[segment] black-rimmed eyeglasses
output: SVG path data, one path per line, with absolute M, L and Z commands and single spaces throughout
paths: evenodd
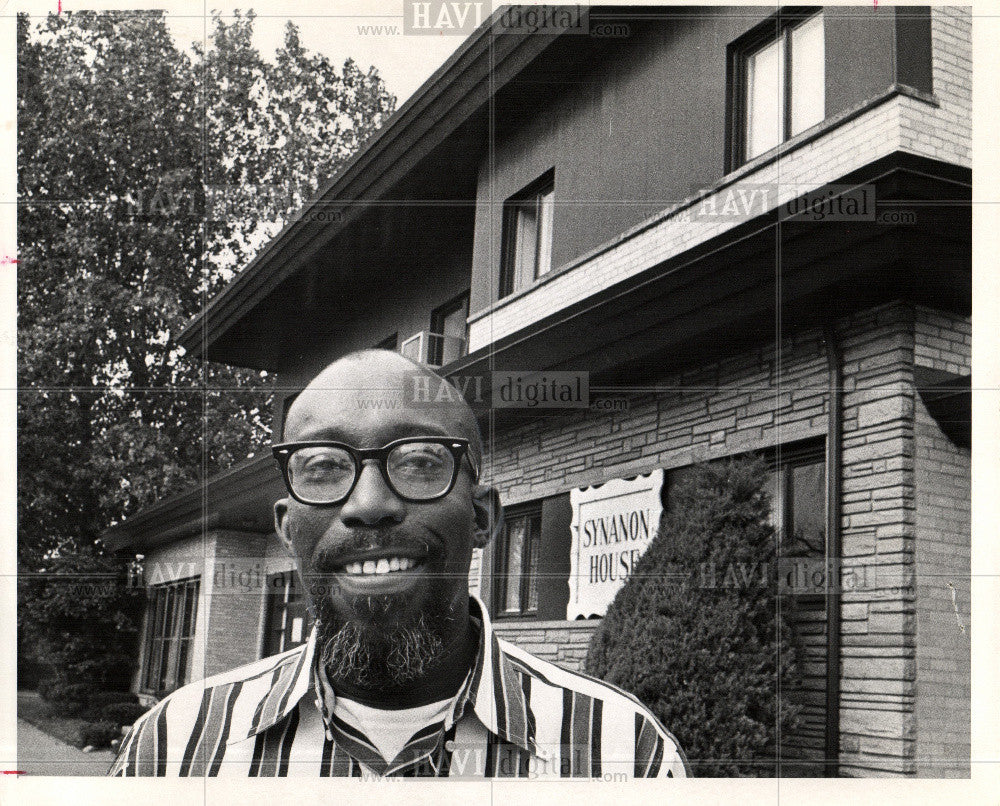
M 358 481 L 365 460 L 375 459 L 383 478 L 391 490 L 403 500 L 413 502 L 432 501 L 446 496 L 454 487 L 463 457 L 468 459 L 474 480 L 478 480 L 478 470 L 470 453 L 468 439 L 440 437 L 413 437 L 397 440 L 377 449 L 359 449 L 344 443 L 332 441 L 308 441 L 284 443 L 273 446 L 272 452 L 281 469 L 286 487 L 293 498 L 303 504 L 322 506 L 337 505 L 347 500 Z

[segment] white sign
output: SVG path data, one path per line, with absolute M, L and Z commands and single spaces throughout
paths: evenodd
M 570 497 L 573 515 L 568 619 L 603 614 L 656 533 L 662 509 L 660 496 L 665 472 L 659 469 L 648 474 L 630 480 L 616 479 L 597 486 L 571 490 Z

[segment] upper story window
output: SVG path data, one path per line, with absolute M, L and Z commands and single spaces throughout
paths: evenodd
M 779 17 L 756 29 L 732 46 L 731 79 L 735 103 L 731 167 L 735 167 L 762 154 L 823 120 L 825 116 L 825 55 L 823 13 L 783 12 Z
M 523 508 L 514 508 L 504 516 L 504 530 L 496 547 L 497 568 L 494 607 L 494 612 L 498 617 L 509 616 L 535 615 L 538 610 L 538 566 L 542 516 L 540 502 Z
M 467 322 L 469 310 L 469 292 L 467 291 L 432 312 L 431 323 L 431 338 L 428 347 L 429 364 L 436 366 L 443 366 L 466 354 L 467 336 Z
M 529 285 L 551 269 L 552 231 L 554 207 L 554 170 L 550 170 L 526 188 L 506 201 L 504 207 L 499 298 L 502 298 Z

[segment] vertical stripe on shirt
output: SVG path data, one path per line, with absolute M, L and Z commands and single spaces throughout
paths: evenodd
M 160 777 L 166 777 L 167 755 L 167 722 L 166 717 L 167 703 L 164 703 L 157 716 L 156 729 L 156 765 L 155 776 Z
M 133 740 L 128 755 L 128 760 L 126 766 L 126 775 L 131 776 L 137 776 L 138 774 L 137 749 L 139 744 L 138 736 L 145 724 L 143 722 L 143 726 L 138 729 L 136 737 Z
M 501 664 L 500 650 L 495 638 L 492 643 L 492 650 L 491 655 L 494 702 L 497 729 L 504 735 L 509 735 L 507 722 L 506 693 L 504 687 L 504 682 L 500 664 Z
M 182 761 L 179 774 L 182 777 L 188 776 L 190 771 L 195 752 L 201 738 L 205 721 L 211 701 L 213 688 L 205 688 L 203 694 L 198 714 L 192 731 L 187 742 Z
M 531 707 L 531 685 L 532 677 L 525 671 L 521 669 L 521 686 L 523 694 L 526 728 L 525 739 L 533 745 L 536 739 L 536 721 L 535 716 Z
M 272 673 L 271 684 L 267 694 L 258 702 L 254 713 L 248 738 L 256 733 L 261 721 L 265 707 L 274 691 L 278 680 L 284 667 L 278 666 Z
M 299 718 L 299 709 L 295 708 L 290 715 L 285 733 L 281 740 L 279 752 L 279 763 L 277 773 L 278 777 L 286 777 L 288 769 L 290 753 L 297 729 Z
M 635 778 L 655 777 L 658 773 L 664 750 L 664 744 L 663 740 L 650 721 L 642 713 L 635 713 L 635 740 L 634 773 Z
M 592 740 L 591 732 L 592 726 L 592 698 L 583 694 L 573 692 L 573 715 L 571 732 L 572 762 L 573 766 L 572 777 L 588 777 L 590 772 L 590 751 Z
M 255 743 L 249 776 L 254 777 L 271 777 L 286 776 L 290 751 L 296 734 L 299 718 L 299 710 L 295 707 L 288 716 L 257 736 Z
M 562 712 L 560 732 L 560 777 L 570 777 L 572 773 L 571 744 L 573 710 L 574 704 L 573 693 L 570 689 L 562 688 Z
M 600 778 L 602 774 L 602 758 L 601 747 L 603 735 L 602 717 L 604 704 L 602 700 L 593 698 L 592 703 L 591 738 L 591 766 L 590 775 L 594 778 Z
M 226 699 L 224 719 L 220 734 L 216 743 L 216 747 L 208 773 L 211 778 L 217 776 L 225 754 L 229 734 L 236 701 L 242 688 L 242 681 L 238 681 L 231 686 L 228 697 Z
M 190 759 L 188 775 L 195 777 L 205 776 L 209 761 L 216 751 L 218 743 L 228 711 L 229 696 L 234 686 L 242 686 L 240 682 L 210 688 L 211 699 L 198 743 Z
M 278 718 L 282 710 L 282 703 L 286 701 L 287 697 L 295 682 L 294 672 L 298 668 L 298 664 L 290 662 L 281 667 L 278 681 L 268 694 L 261 710 L 261 720 L 257 725 L 271 723 Z M 300 663 L 304 657 L 304 653 L 300 659 Z

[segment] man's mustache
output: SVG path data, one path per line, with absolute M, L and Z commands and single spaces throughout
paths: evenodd
M 390 528 L 356 528 L 332 541 L 325 541 L 316 550 L 312 563 L 313 571 L 319 573 L 331 573 L 344 565 L 344 558 L 354 553 L 364 551 L 378 551 L 386 549 L 408 549 L 416 553 L 431 557 L 443 550 L 443 542 L 435 533 L 428 533 L 425 537 L 417 538 L 401 530 Z

